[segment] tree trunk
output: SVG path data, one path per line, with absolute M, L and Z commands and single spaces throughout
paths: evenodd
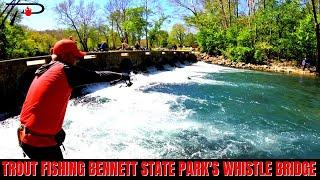
M 146 26 L 145 30 L 146 36 L 146 48 L 149 49 L 148 38 L 148 0 L 146 0 L 145 3 L 146 3 L 145 7 L 146 13 Z
M 316 69 L 319 74 L 320 72 L 320 38 L 319 31 L 320 29 L 319 24 L 317 18 L 316 8 L 314 0 L 311 0 L 312 4 L 313 13 L 314 19 L 315 27 L 317 42 L 317 60 L 316 65 L 317 63 L 316 67 L 317 67 Z
M 111 24 L 112 28 L 112 33 L 111 31 L 112 35 L 112 49 L 116 49 L 115 43 L 114 30 L 114 22 L 112 18 Z
M 126 28 L 123 29 L 124 33 L 124 40 L 125 40 L 128 45 L 129 43 L 129 37 L 128 32 Z M 126 9 L 122 9 L 123 13 L 123 22 L 127 21 L 126 20 Z
M 228 22 L 224 8 L 223 1 L 221 0 L 219 0 L 221 7 L 222 13 L 225 21 L 224 25 L 225 23 L 224 27 L 225 26 L 226 29 L 228 26 L 228 24 L 227 20 Z
M 229 14 L 229 27 L 231 27 L 232 21 L 231 23 L 232 19 L 232 17 L 231 13 L 232 15 L 231 10 L 231 0 L 228 0 L 228 4 Z
M 236 7 L 237 5 L 236 10 L 236 15 L 238 19 L 239 16 L 239 0 L 236 0 Z
M 127 43 L 128 45 L 129 43 L 129 36 L 127 32 L 125 30 L 124 37 L 125 35 L 125 40 Z
M 250 4 L 251 0 L 248 0 L 248 14 L 250 17 L 251 13 L 251 8 Z
M 77 34 L 79 38 L 81 44 L 84 50 L 84 51 L 88 52 L 88 50 L 87 46 L 84 42 L 80 34 L 78 29 L 75 25 L 73 21 L 72 22 L 73 25 L 72 25 L 76 31 Z
M 118 22 L 116 22 L 117 30 L 118 33 L 122 39 L 123 40 L 124 40 L 125 36 Z

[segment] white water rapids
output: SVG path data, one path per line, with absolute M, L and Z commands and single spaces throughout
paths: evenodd
M 145 158 L 160 158 L 164 157 L 175 158 L 183 158 L 185 149 L 174 143 L 180 139 L 172 139 L 172 135 L 181 132 L 196 129 L 203 128 L 204 125 L 193 121 L 188 118 L 194 111 L 187 109 L 180 102 L 191 97 L 189 97 L 157 92 L 144 92 L 143 90 L 159 84 L 181 84 L 190 83 L 231 85 L 222 81 L 216 81 L 203 78 L 207 73 L 231 71 L 238 71 L 230 69 L 198 62 L 198 63 L 178 68 L 164 67 L 169 70 L 159 72 L 154 69 L 150 68 L 148 74 L 137 74 L 132 77 L 133 86 L 125 88 L 125 84 L 118 84 L 110 87 L 108 83 L 95 84 L 89 86 L 84 90 L 91 93 L 83 97 L 70 100 L 65 118 L 64 127 L 67 134 L 64 145 L 66 149 L 63 153 L 65 158 L 70 159 L 90 159 Z M 19 122 L 18 116 L 3 121 L 0 125 L 0 137 L 1 141 L 0 154 L 0 159 L 19 159 L 23 158 L 21 149 L 18 147 L 16 133 Z M 218 129 L 212 128 L 202 133 L 213 135 L 221 135 Z M 199 156 L 199 152 L 190 152 L 196 156 Z

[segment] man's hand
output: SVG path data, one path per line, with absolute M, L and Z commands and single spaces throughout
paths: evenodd
M 121 78 L 123 80 L 128 81 L 126 80 L 130 81 L 130 75 L 127 73 L 122 73 Z

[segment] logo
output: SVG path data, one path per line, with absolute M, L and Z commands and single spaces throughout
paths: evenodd
M 32 9 L 27 6 L 28 7 L 24 10 L 24 14 L 27 16 L 31 16 L 32 12 Z
M 39 14 L 43 12 L 44 12 L 45 9 L 43 5 L 39 3 L 6 3 L 7 6 L 18 6 L 20 5 L 27 6 L 26 9 L 25 9 L 21 12 L 27 16 L 31 16 L 33 14 Z M 33 12 L 32 13 L 32 9 L 28 6 L 40 6 L 41 9 L 39 11 Z

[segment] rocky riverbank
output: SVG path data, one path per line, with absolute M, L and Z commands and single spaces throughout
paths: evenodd
M 253 64 L 241 62 L 233 62 L 227 59 L 222 56 L 216 56 L 218 57 L 212 56 L 207 55 L 209 54 L 200 54 L 199 53 L 198 58 L 199 61 L 203 61 L 207 63 L 219 65 L 229 67 L 241 69 L 245 69 L 261 71 L 272 72 L 276 72 L 280 73 L 298 75 L 311 76 L 315 76 L 320 75 L 315 72 L 315 67 L 312 67 L 308 69 L 303 70 L 296 62 L 292 61 L 283 61 L 285 62 L 277 61 L 270 61 L 263 65 Z

